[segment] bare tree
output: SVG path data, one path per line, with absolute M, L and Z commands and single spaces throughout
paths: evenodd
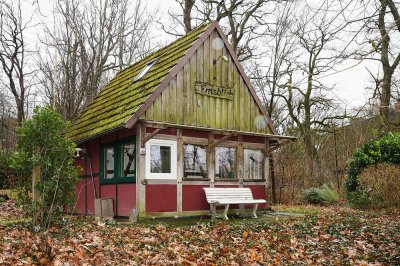
M 380 35 L 380 59 L 383 71 L 382 87 L 381 96 L 380 111 L 380 115 L 385 123 L 388 123 L 390 100 L 391 102 L 392 88 L 392 81 L 394 72 L 400 62 L 400 51 L 396 51 L 390 50 L 390 37 L 389 33 L 390 29 L 386 24 L 387 19 L 387 9 L 389 8 L 394 21 L 392 23 L 392 28 L 395 24 L 400 34 L 400 16 L 397 8 L 395 4 L 392 0 L 380 0 L 380 7 L 378 21 L 378 27 Z
M 150 51 L 149 40 L 149 32 L 152 19 L 146 12 L 146 8 L 141 0 L 136 1 L 131 9 L 132 2 L 128 0 L 104 0 L 100 1 L 92 0 L 85 1 L 71 0 L 59 0 L 56 5 L 54 11 L 54 28 L 45 27 L 45 34 L 42 40 L 45 52 L 40 55 L 39 66 L 42 74 L 41 83 L 45 90 L 45 94 L 60 113 L 69 120 L 73 120 L 88 103 L 96 96 L 99 89 L 116 71 L 121 70 Z
M 291 32 L 293 23 L 295 23 L 295 4 L 292 2 L 285 2 L 277 7 L 270 21 L 270 25 L 264 36 L 260 40 L 261 44 L 266 48 L 262 55 L 262 59 L 255 61 L 249 69 L 253 81 L 263 102 L 276 125 L 279 131 L 284 132 L 289 125 L 288 117 L 286 111 L 286 105 L 278 95 L 279 91 L 279 85 L 285 83 L 288 77 L 287 73 L 293 68 L 292 63 L 296 47 L 295 35 Z
M 17 125 L 17 120 L 8 96 L 4 93 L 0 92 L 0 151 L 10 151 L 14 147 L 16 143 L 16 139 L 15 128 Z
M 380 65 L 380 69 L 375 72 L 368 70 L 374 80 L 375 86 L 372 98 L 379 98 L 379 114 L 384 126 L 388 126 L 388 121 L 390 108 L 395 92 L 396 69 L 400 63 L 400 50 L 397 44 L 400 40 L 400 16 L 398 10 L 398 3 L 392 0 L 376 0 L 365 6 L 366 14 L 364 18 L 366 26 L 364 40 L 360 45 L 361 49 L 357 56 L 362 60 L 373 60 L 378 61 Z
M 240 60 L 244 61 L 258 56 L 256 47 L 254 41 L 262 35 L 268 24 L 268 16 L 273 13 L 276 3 L 282 1 L 268 0 L 251 0 L 247 1 L 239 0 L 224 1 L 206 0 L 175 0 L 181 7 L 181 14 L 169 11 L 171 21 L 171 25 L 167 28 L 163 23 L 159 23 L 164 31 L 171 35 L 178 36 L 182 35 L 181 29 L 183 28 L 185 33 L 191 30 L 194 25 L 209 21 L 219 21 L 230 41 Z
M 28 21 L 24 22 L 20 0 L 13 4 L 5 1 L 0 1 L 0 60 L 2 72 L 0 79 L 1 84 L 11 92 L 15 101 L 18 123 L 21 124 L 25 118 L 25 110 L 29 87 L 26 80 L 30 73 L 27 70 L 27 66 L 26 57 L 27 53 L 25 41 L 25 33 Z
M 179 33 L 178 32 L 175 26 L 176 25 L 178 25 L 183 28 L 185 33 L 189 32 L 193 29 L 192 24 L 192 11 L 195 4 L 196 0 L 175 0 L 179 5 L 181 9 L 182 12 L 180 13 L 169 10 L 168 11 L 169 16 L 172 21 L 171 26 L 172 27 L 167 28 L 163 23 L 159 23 L 164 31 L 172 35 L 179 36 L 183 35 Z
M 326 86 L 322 80 L 323 76 L 333 72 L 335 66 L 343 61 L 346 57 L 341 47 L 347 45 L 341 43 L 343 31 L 347 21 L 339 19 L 344 7 L 337 3 L 333 2 L 314 8 L 306 4 L 302 9 L 302 13 L 296 15 L 295 21 L 289 22 L 291 33 L 286 29 L 283 33 L 284 38 L 275 35 L 277 48 L 272 53 L 272 65 L 265 74 L 265 81 L 268 85 L 265 98 L 269 97 L 271 111 L 276 107 L 278 101 L 282 101 L 287 111 L 286 115 L 289 119 L 286 126 L 287 130 L 296 128 L 304 146 L 304 155 L 307 167 L 307 173 L 312 181 L 316 181 L 317 174 L 314 172 L 318 163 L 317 133 L 319 129 L 329 127 L 334 120 L 349 118 L 345 110 L 341 112 L 340 103 L 333 91 L 334 86 Z M 288 41 L 287 46 L 280 41 Z M 292 33 L 293 39 L 288 38 Z M 285 16 L 283 21 L 288 21 Z M 274 60 L 276 55 L 279 60 Z M 278 56 L 284 56 L 283 60 Z

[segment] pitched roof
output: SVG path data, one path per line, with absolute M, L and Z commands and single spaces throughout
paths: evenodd
M 262 104 L 255 91 L 249 79 L 245 73 L 232 47 L 216 21 L 212 23 L 206 23 L 201 25 L 192 31 L 170 44 L 132 65 L 120 72 L 101 90 L 99 94 L 85 110 L 72 126 L 70 131 L 67 135 L 72 141 L 82 142 L 86 140 L 124 128 L 131 128 L 138 121 L 140 117 L 162 92 L 167 86 L 171 79 L 180 71 L 183 66 L 203 43 L 212 32 L 216 30 L 223 40 L 235 64 L 242 76 L 253 97 L 261 111 L 266 118 L 274 136 L 278 136 L 266 109 Z M 158 59 L 145 76 L 137 81 L 132 83 L 133 79 L 142 71 L 142 69 L 154 59 Z
M 185 54 L 192 45 L 199 37 L 212 23 L 207 23 L 201 25 L 189 33 L 161 49 L 153 53 L 118 73 L 100 92 L 92 102 L 88 105 L 84 111 L 72 126 L 67 135 L 71 140 L 78 141 L 109 132 L 115 129 L 124 127 L 125 123 L 144 103 L 147 98 L 151 96 L 154 91 L 164 78 Z M 133 83 L 133 79 L 139 74 L 146 65 L 154 59 L 158 59 L 155 63 L 141 79 Z

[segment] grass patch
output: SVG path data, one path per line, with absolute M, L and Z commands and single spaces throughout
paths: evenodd
M 276 205 L 272 207 L 273 210 L 277 212 L 283 212 L 294 213 L 310 215 L 314 215 L 321 214 L 323 210 L 321 208 L 311 205 Z
M 17 197 L 17 193 L 19 193 L 15 190 L 7 189 L 0 189 L 0 195 L 3 194 L 1 195 L 6 195 L 10 198 L 12 199 L 16 199 Z

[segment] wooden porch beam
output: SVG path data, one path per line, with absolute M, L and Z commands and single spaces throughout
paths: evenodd
M 222 131 L 221 131 L 214 130 L 210 132 L 215 135 L 215 134 L 219 135 L 228 136 L 237 136 L 237 133 L 234 132 Z
M 147 126 L 145 127 L 159 128 L 164 129 L 168 129 L 169 127 L 169 126 L 162 123 L 150 122 L 147 121 L 143 123 Z
M 164 129 L 162 128 L 158 128 L 154 130 L 154 131 L 147 135 L 147 133 L 144 137 L 142 141 L 141 146 L 143 148 L 145 147 L 145 143 L 155 136 L 156 135 L 161 131 Z
M 231 137 L 231 135 L 225 135 L 221 138 L 216 140 L 209 144 L 209 148 L 211 149 L 215 147 L 224 141 Z

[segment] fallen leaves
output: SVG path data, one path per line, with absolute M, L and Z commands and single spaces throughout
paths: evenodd
M 324 209 L 321 213 L 288 219 L 257 219 L 245 220 L 232 224 L 224 222 L 212 223 L 208 222 L 190 226 L 171 227 L 162 224 L 148 225 L 130 225 L 115 223 L 94 224 L 89 218 L 73 218 L 43 233 L 32 233 L 30 224 L 25 222 L 0 224 L 0 236 L 3 240 L 0 244 L 0 264 L 11 265 L 25 264 L 48 265 L 175 265 L 268 265 L 303 264 L 339 264 L 374 265 L 400 264 L 400 214 L 394 214 L 359 212 L 347 209 Z M 10 204 L 6 208 L 13 208 Z

